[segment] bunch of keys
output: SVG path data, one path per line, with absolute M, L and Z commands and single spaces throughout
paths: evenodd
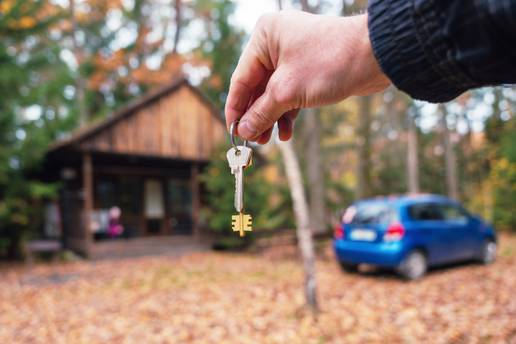
M 243 145 L 236 145 L 234 131 L 237 122 L 233 122 L 230 127 L 230 136 L 232 147 L 227 152 L 227 159 L 232 173 L 235 177 L 235 193 L 234 206 L 238 214 L 232 216 L 232 228 L 234 232 L 239 232 L 240 236 L 243 237 L 246 231 L 252 231 L 252 220 L 251 215 L 243 214 L 243 190 L 244 186 L 243 181 L 243 175 L 244 169 L 252 165 L 252 149 L 247 146 L 247 141 L 244 141 Z

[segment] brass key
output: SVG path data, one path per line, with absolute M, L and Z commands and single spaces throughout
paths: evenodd
M 239 232 L 240 236 L 244 236 L 244 232 L 252 230 L 252 216 L 243 213 L 244 206 L 243 195 L 243 190 L 244 186 L 243 181 L 243 177 L 244 169 L 252 164 L 252 149 L 247 146 L 247 141 L 242 145 L 236 146 L 234 142 L 234 124 L 232 124 L 230 129 L 231 141 L 234 146 L 227 151 L 227 159 L 232 173 L 235 177 L 235 197 L 234 202 L 235 210 L 239 213 L 232 216 L 232 228 L 234 232 Z

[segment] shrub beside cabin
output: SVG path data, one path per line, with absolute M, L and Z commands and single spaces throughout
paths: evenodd
M 121 211 L 120 222 L 125 231 L 120 235 L 129 238 L 162 235 L 185 235 L 196 237 L 200 236 L 199 211 L 201 200 L 199 173 L 207 163 L 214 148 L 226 140 L 226 129 L 221 117 L 208 100 L 198 90 L 183 79 L 174 82 L 138 100 L 117 112 L 101 123 L 81 129 L 68 138 L 51 145 L 45 159 L 44 176 L 46 180 L 60 181 L 62 186 L 58 201 L 53 210 L 54 218 L 47 216 L 47 228 L 61 233 L 63 246 L 85 255 L 90 255 L 97 239 L 104 237 L 110 222 L 110 210 L 117 206 Z

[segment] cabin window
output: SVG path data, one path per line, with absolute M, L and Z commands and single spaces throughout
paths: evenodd
M 151 219 L 162 219 L 165 213 L 163 196 L 162 183 L 158 180 L 151 179 L 145 181 L 145 214 L 146 218 Z
M 97 201 L 96 208 L 101 209 L 108 209 L 114 206 L 118 206 L 116 196 L 117 195 L 116 188 L 116 184 L 113 178 L 109 178 L 105 177 L 100 179 L 96 184 L 96 199 Z
M 127 213 L 134 214 L 141 214 L 142 207 L 141 194 L 141 187 L 140 180 L 135 177 L 121 177 L 119 184 L 119 190 L 118 194 L 119 198 L 119 205 L 122 210 Z

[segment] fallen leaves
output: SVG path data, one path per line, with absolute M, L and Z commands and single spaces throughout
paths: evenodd
M 421 281 L 407 283 L 388 273 L 345 274 L 340 271 L 327 246 L 318 262 L 319 298 L 322 310 L 317 319 L 303 309 L 302 271 L 298 260 L 269 252 L 263 255 L 221 254 L 216 253 L 196 254 L 179 258 L 161 257 L 37 266 L 31 270 L 21 267 L 4 269 L 0 283 L 0 343 L 189 343 L 362 343 L 366 342 L 401 343 L 516 343 L 516 257 L 508 253 L 491 266 L 470 264 L 434 271 Z M 516 237 L 503 237 L 501 252 L 514 252 Z

